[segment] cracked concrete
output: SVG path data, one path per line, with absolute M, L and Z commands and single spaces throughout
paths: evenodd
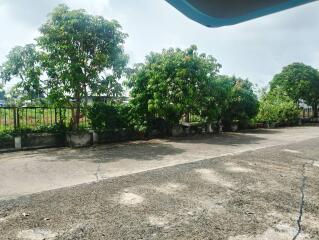
M 97 163 L 91 170 L 92 183 L 74 186 L 0 201 L 0 240 L 24 240 L 23 236 L 28 236 L 27 240 L 45 237 L 52 240 L 85 239 L 95 240 L 108 239 L 173 239 L 264 240 L 319 240 L 319 180 L 319 168 L 314 165 L 318 162 L 319 150 L 319 138 L 303 141 L 290 142 L 296 133 L 296 129 L 289 129 L 292 138 L 282 139 L 278 146 L 252 147 L 253 143 L 239 144 L 243 135 L 239 134 L 234 147 L 230 142 L 235 142 L 231 135 L 224 138 L 220 149 L 216 142 L 219 138 L 212 140 L 194 138 L 173 142 L 186 152 L 173 154 L 172 158 L 180 158 L 183 164 L 160 168 L 111 178 L 103 179 L 103 174 L 107 174 L 101 153 L 97 159 Z M 118 153 L 120 162 L 130 154 L 136 153 L 142 160 L 131 165 L 139 163 L 143 166 L 147 161 L 145 156 L 136 152 L 146 150 L 137 143 L 133 147 L 129 145 L 118 146 L 103 152 L 106 160 Z M 162 158 L 158 155 L 159 147 L 152 142 L 147 148 L 155 156 L 151 163 L 157 162 L 161 164 L 168 156 Z M 197 156 L 195 152 L 191 156 L 190 149 L 200 154 L 206 151 L 205 160 L 187 159 L 193 156 Z M 213 153 L 211 158 L 206 157 L 211 153 L 232 148 L 232 153 L 223 153 L 221 157 L 216 157 Z M 30 171 L 33 167 L 31 162 L 25 171 Z M 164 146 L 164 152 L 173 153 Z M 121 168 L 115 168 L 110 171 L 122 171 Z M 79 154 L 78 150 L 70 150 L 74 154 Z M 123 154 L 124 149 L 133 152 Z M 89 153 L 90 159 L 94 158 L 94 154 Z M 35 152 L 25 152 L 31 154 L 34 158 Z M 80 169 L 74 168 L 74 175 Z M 39 158 L 44 156 L 37 152 Z M 272 139 L 272 145 L 276 145 Z M 293 151 L 282 151 L 288 149 Z
M 296 240 L 300 234 L 302 230 L 301 222 L 302 222 L 303 215 L 304 209 L 305 197 L 304 190 L 305 192 L 306 180 L 306 175 L 305 177 L 306 167 L 307 163 L 304 163 L 302 167 L 302 173 L 300 190 L 301 196 L 300 202 L 299 213 L 297 220 L 297 225 L 298 227 L 297 232 L 293 238 L 292 240 Z M 313 166 L 313 163 L 312 164 Z
M 319 229 L 318 225 L 319 213 L 319 183 L 318 179 L 319 169 L 312 166 L 313 161 L 317 161 L 319 154 L 319 137 L 310 140 L 279 146 L 272 147 L 193 162 L 99 181 L 87 184 L 29 195 L 5 201 L 0 201 L 0 218 L 7 219 L 0 222 L 0 240 L 21 240 L 19 232 L 37 229 L 56 234 L 54 240 L 75 239 L 79 240 L 122 239 L 179 239 L 258 240 L 292 240 L 296 235 L 298 240 L 319 240 Z M 203 173 L 214 176 L 232 183 L 231 187 L 201 178 Z M 252 170 L 248 172 L 228 170 L 229 165 Z M 281 149 L 289 149 L 300 152 L 286 152 Z

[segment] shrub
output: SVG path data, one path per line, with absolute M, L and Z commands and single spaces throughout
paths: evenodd
M 39 126 L 35 128 L 22 128 L 16 129 L 4 130 L 0 131 L 0 142 L 1 140 L 1 139 L 10 138 L 12 137 L 24 135 L 32 133 L 66 133 L 67 131 L 67 127 L 64 125 L 58 124 L 54 124 L 56 125 L 46 126 Z
M 250 121 L 257 115 L 259 106 L 258 98 L 254 92 L 253 85 L 250 81 L 241 79 L 241 78 L 223 76 L 223 81 L 227 82 L 224 84 L 229 90 L 228 94 L 225 96 L 224 103 L 225 107 L 223 108 L 222 115 L 222 120 L 225 127 L 227 130 L 231 125 L 233 123 L 237 123 L 240 127 L 245 128 L 248 126 Z
M 295 102 L 290 98 L 284 94 L 282 90 L 278 89 L 275 89 L 270 92 L 264 96 L 262 98 L 260 102 L 260 109 L 256 119 L 258 122 L 277 123 L 281 125 L 287 125 L 296 124 L 299 118 L 300 110 Z
M 114 130 L 118 129 L 129 128 L 130 124 L 130 107 L 125 104 L 108 104 L 106 103 L 98 102 L 89 108 L 88 113 L 88 117 L 91 122 L 92 128 L 97 131 L 103 131 Z

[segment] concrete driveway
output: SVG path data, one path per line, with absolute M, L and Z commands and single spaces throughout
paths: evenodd
M 105 145 L 84 149 L 70 149 L 66 148 L 58 149 L 48 149 L 4 154 L 0 154 L 0 199 L 6 199 L 28 194 L 102 180 L 114 177 L 186 163 L 217 157 L 270 147 L 282 145 L 319 137 L 319 127 L 314 126 L 312 127 L 302 127 L 268 130 L 258 130 L 241 133 L 225 134 L 218 136 L 183 139 L 157 140 L 132 142 L 124 144 Z
M 84 171 L 84 164 L 79 172 L 69 177 L 78 176 L 86 172 L 92 181 L 100 181 L 21 197 L 9 200 L 0 201 L 0 239 L 52 240 L 69 239 L 172 239 L 261 240 L 319 240 L 319 148 L 318 127 L 274 130 L 241 134 L 224 135 L 217 138 L 202 138 L 193 140 L 159 141 L 117 146 L 113 148 L 100 147 L 88 150 L 51 150 L 46 156 L 45 151 L 21 153 L 22 159 L 14 159 L 12 153 L 12 161 L 25 161 L 27 157 L 36 163 L 50 164 L 49 158 L 53 162 L 52 167 L 58 162 L 66 163 L 66 169 L 60 164 L 62 174 L 55 170 L 59 177 L 65 177 L 71 167 L 68 163 L 87 162 L 85 166 L 95 165 L 97 171 Z M 143 171 L 152 166 L 157 169 L 128 175 L 124 174 L 137 171 L 139 163 Z M 169 161 L 179 165 L 167 167 Z M 53 169 L 47 169 L 46 173 L 52 174 Z M 124 176 L 110 178 L 111 174 Z M 75 173 L 80 165 L 74 165 Z M 109 177 L 101 182 L 102 177 Z M 3 161 L 8 164 L 9 158 Z M 74 156 L 70 152 L 79 154 Z M 40 186 L 45 187 L 47 182 Z

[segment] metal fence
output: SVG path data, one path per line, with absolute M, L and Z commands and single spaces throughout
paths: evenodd
M 5 130 L 27 128 L 34 128 L 46 126 L 52 126 L 57 124 L 64 123 L 67 127 L 70 124 L 72 116 L 72 108 L 57 108 L 35 107 L 0 107 L 0 130 Z M 89 123 L 87 118 L 85 114 L 81 114 L 80 122 L 80 126 L 85 127 L 89 127 Z
M 300 116 L 301 118 L 305 119 L 312 118 L 314 115 L 313 111 L 311 107 L 307 107 L 309 108 L 303 108 L 301 113 Z

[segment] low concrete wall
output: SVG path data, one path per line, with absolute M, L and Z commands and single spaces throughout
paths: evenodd
M 97 133 L 97 143 L 99 144 L 110 143 L 126 141 L 135 140 L 140 140 L 144 139 L 144 136 L 135 131 L 131 130 L 122 130 L 118 131 L 109 131 L 101 132 Z
M 71 147 L 85 147 L 93 145 L 93 133 L 91 132 L 85 132 L 81 133 L 71 133 L 66 135 L 66 141 L 68 146 Z
M 64 134 L 56 134 L 43 133 L 39 134 L 28 134 L 21 137 L 21 145 L 22 149 L 37 148 L 56 147 L 62 147 L 66 145 L 65 136 Z
M 3 138 L 0 139 L 0 151 L 4 150 L 13 149 L 15 148 L 15 141 L 14 137 L 10 136 Z

